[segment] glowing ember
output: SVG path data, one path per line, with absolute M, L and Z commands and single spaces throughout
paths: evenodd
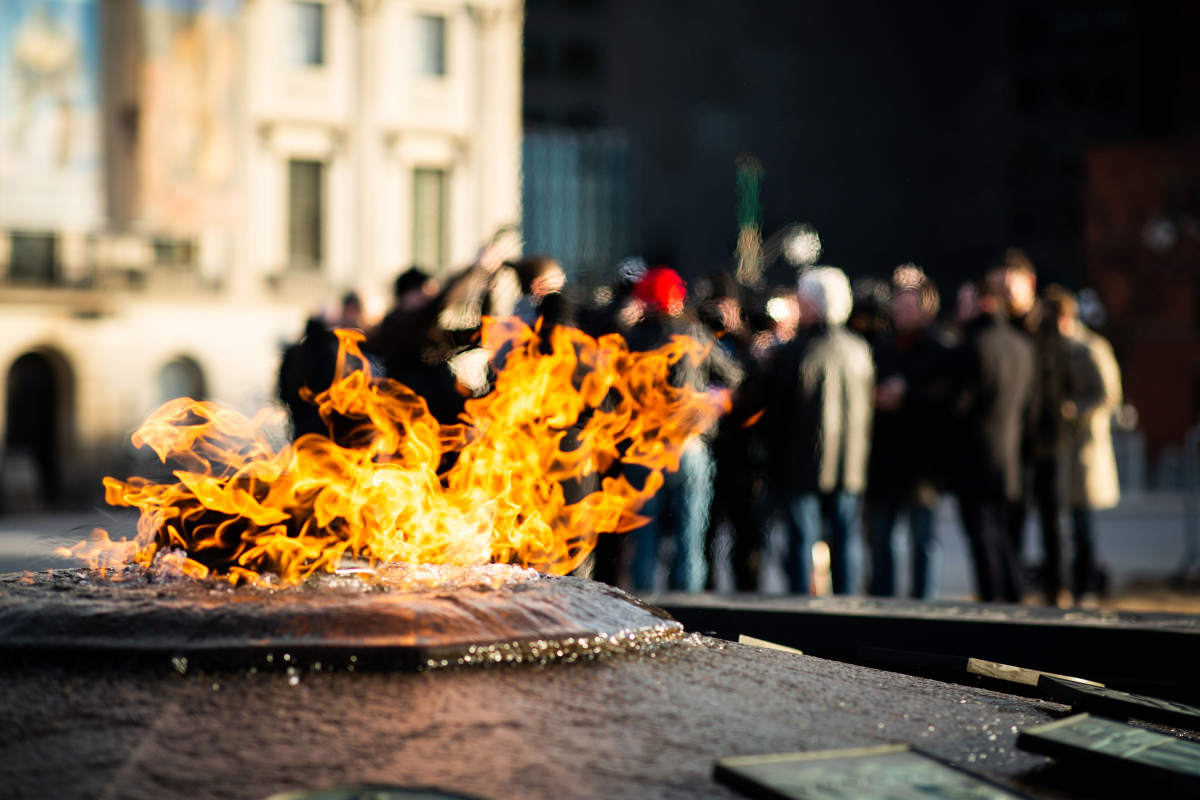
M 507 562 L 562 575 L 574 569 L 594 546 L 597 533 L 629 530 L 645 522 L 636 512 L 662 484 L 662 469 L 674 470 L 686 440 L 711 426 L 729 405 L 726 393 L 671 387 L 671 367 L 682 358 L 703 359 L 703 347 L 682 336 L 656 351 L 632 354 L 618 335 L 594 339 L 572 329 L 555 328 L 550 335 L 551 353 L 543 353 L 539 334 L 516 320 L 486 321 L 482 344 L 505 360 L 492 394 L 467 401 L 463 424 L 441 426 L 421 398 L 397 381 L 372 377 L 359 349 L 360 333 L 341 330 L 337 377 L 330 389 L 313 398 L 326 422 L 350 419 L 356 427 L 336 439 L 310 434 L 283 448 L 273 447 L 264 430 L 265 417 L 250 418 L 217 404 L 184 398 L 164 404 L 134 433 L 133 444 L 150 446 L 164 463 L 176 464 L 176 483 L 105 478 L 107 502 L 141 510 L 136 541 L 112 543 L 100 531 L 68 552 L 102 566 L 127 559 L 149 567 L 159 552 L 183 550 L 178 569 L 189 576 L 226 575 L 233 581 L 257 581 L 264 572 L 294 583 L 318 571 L 334 571 L 347 555 L 375 562 L 469 565 Z M 643 488 L 635 488 L 614 466 L 620 462 L 652 469 Z M 596 488 L 581 498 L 564 496 L 564 485 L 589 486 Z M 349 357 L 364 363 L 361 370 L 346 369 Z

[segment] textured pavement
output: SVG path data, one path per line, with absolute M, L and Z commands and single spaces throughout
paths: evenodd
M 284 790 L 363 782 L 432 787 L 488 798 L 631 797 L 660 798 L 729 798 L 738 796 L 710 779 L 713 760 L 727 756 L 907 742 L 981 773 L 1027 783 L 1046 759 L 1014 751 L 1015 729 L 1062 716 L 1063 706 L 786 653 L 692 637 L 689 642 L 648 655 L 613 658 L 595 663 L 435 670 L 421 673 L 307 673 L 294 685 L 281 673 L 174 674 L 166 665 L 161 671 L 125 672 L 38 668 L 0 670 L 0 796 L 35 798 L 263 798 Z

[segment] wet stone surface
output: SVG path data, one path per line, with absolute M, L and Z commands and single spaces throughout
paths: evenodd
M 387 566 L 376 571 L 317 576 L 298 586 L 232 586 L 222 579 L 194 580 L 161 568 L 156 571 L 132 567 L 106 572 L 77 569 L 0 576 L 0 663 L 23 666 L 50 663 L 161 664 L 167 658 L 182 673 L 189 667 L 283 669 L 307 668 L 408 669 L 456 665 L 589 660 L 625 652 L 646 652 L 682 638 L 683 627 L 659 610 L 603 584 L 572 577 L 546 577 L 528 569 L 498 564 L 475 567 Z
M 718 757 L 906 742 L 977 772 L 1011 781 L 1044 797 L 1088 796 L 1038 785 L 1046 759 L 1014 750 L 1015 730 L 1063 716 L 1064 706 L 791 654 L 690 636 L 673 645 L 598 661 L 429 670 L 421 672 L 257 671 L 179 673 L 170 667 L 124 671 L 59 668 L 0 668 L 0 786 L 12 797 L 263 798 L 284 790 L 367 782 L 439 788 L 484 798 L 633 797 L 662 798 L 732 798 L 738 795 L 711 780 L 712 763 Z

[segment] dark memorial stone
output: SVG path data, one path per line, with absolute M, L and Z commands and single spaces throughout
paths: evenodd
M 1079 714 L 1065 719 L 1020 731 L 1017 740 L 1017 748 L 1053 757 L 1063 762 L 1094 771 L 1101 770 L 1122 777 L 1152 781 L 1189 793 L 1200 793 L 1200 744 L 1131 725 L 1087 714 Z
M 733 595 L 669 593 L 655 597 L 655 604 L 667 611 L 688 630 L 735 642 L 742 634 L 792 647 L 817 657 L 866 664 L 859 647 L 978 658 L 996 663 L 1029 667 L 1042 672 L 1079 677 L 1134 692 L 1200 706 L 1200 692 L 1194 661 L 1179 654 L 1200 652 L 1200 615 L 1048 608 L 1041 606 L 845 596 L 824 597 Z M 872 661 L 891 670 L 956 682 L 932 667 L 894 668 L 894 664 Z M 987 678 L 967 685 L 987 686 Z M 1041 697 L 1031 685 L 1029 694 Z
M 715 779 L 750 797 L 766 800 L 843 800 L 860 797 L 875 800 L 1012 800 L 1026 796 L 977 777 L 902 745 L 731 758 L 718 761 L 714 769 Z
M 1140 695 L 1130 694 L 1102 687 L 1066 681 L 1047 675 L 1042 675 L 1038 682 L 1038 688 L 1050 699 L 1071 706 L 1074 711 L 1090 713 L 1119 720 L 1138 719 L 1163 725 L 1200 731 L 1200 708 L 1180 703 Z
M 1015 749 L 1018 730 L 1053 721 L 1061 705 L 696 635 L 683 635 L 668 617 L 616 590 L 576 578 L 545 578 L 506 566 L 461 569 L 386 569 L 321 576 L 298 586 L 231 586 L 225 581 L 184 579 L 169 570 L 67 571 L 0 576 L 0 784 L 3 796 L 145 800 L 261 800 L 292 791 L 315 800 L 334 787 L 418 787 L 468 797 L 567 800 L 614 798 L 729 800 L 731 790 L 713 779 L 713 763 L 728 756 L 906 745 L 935 759 L 1037 795 L 1047 782 L 1044 757 Z M 1048 796 L 1070 800 L 1091 795 L 1052 786 Z
M 729 800 L 736 795 L 712 778 L 715 761 L 730 756 L 907 744 L 941 760 L 1038 795 L 1068 800 L 1090 797 L 1077 791 L 1040 792 L 1045 758 L 1015 749 L 1017 730 L 1053 720 L 1061 705 L 698 636 L 686 636 L 675 644 L 600 658 L 413 671 L 307 668 L 293 673 L 259 668 L 175 671 L 167 660 L 143 669 L 96 667 L 85 657 L 65 665 L 0 665 L 0 792 L 1 796 L 143 800 L 261 800 L 284 792 L 357 785 L 424 787 L 444 792 L 488 799 L 585 800 L 605 798 Z
M 176 669 L 248 667 L 273 668 L 417 669 L 472 664 L 590 660 L 617 652 L 637 652 L 681 640 L 683 628 L 664 613 L 610 586 L 574 577 L 549 577 L 515 566 L 489 565 L 477 567 L 386 567 L 374 572 L 317 576 L 298 586 L 232 586 L 226 581 L 170 577 L 133 567 L 106 574 L 85 568 L 0 577 L 0 662 L 23 663 L 48 660 L 63 663 L 174 663 Z

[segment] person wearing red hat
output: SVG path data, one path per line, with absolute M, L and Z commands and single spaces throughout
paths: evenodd
M 668 582 L 671 589 L 698 592 L 705 588 L 708 570 L 705 548 L 715 469 L 711 448 L 714 430 L 692 439 L 683 451 L 678 472 L 665 474 L 663 489 L 639 512 L 651 521 L 633 532 L 635 548 L 632 571 L 634 590 L 644 592 L 654 590 L 663 518 L 669 508 L 677 530 L 676 554 L 669 572 Z M 745 376 L 739 363 L 722 348 L 718 347 L 708 329 L 686 309 L 687 286 L 677 272 L 665 266 L 658 266 L 648 270 L 635 286 L 632 295 L 642 308 L 642 319 L 630 329 L 626 339 L 631 351 L 649 351 L 668 343 L 673 336 L 684 335 L 708 345 L 706 358 L 699 363 L 685 357 L 675 365 L 672 380 L 677 386 L 688 385 L 702 392 L 714 384 L 735 390 Z M 644 477 L 635 466 L 627 474 L 631 481 L 640 486 Z
M 657 266 L 648 270 L 634 288 L 633 295 L 643 306 L 647 317 L 654 316 L 677 317 L 682 314 L 687 297 L 686 284 L 676 271 L 664 266 Z

